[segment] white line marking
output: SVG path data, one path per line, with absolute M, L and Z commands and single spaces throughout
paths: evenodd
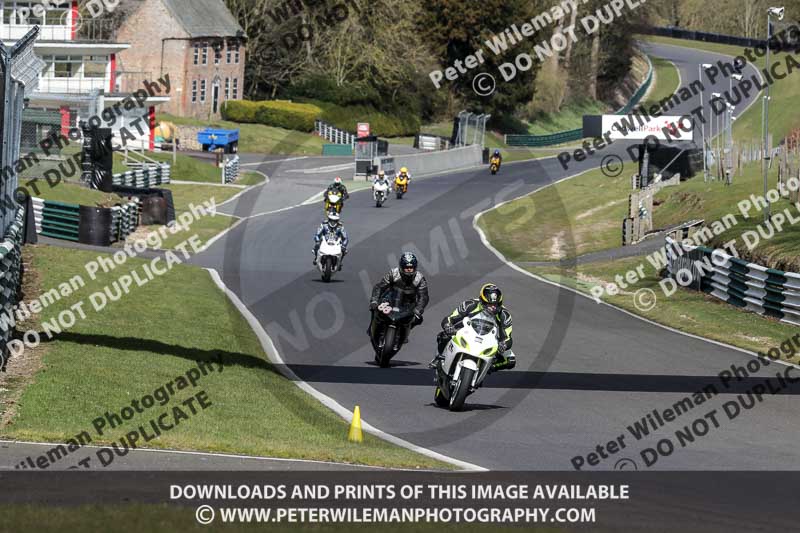
M 266 331 L 249 309 L 243 304 L 236 294 L 226 286 L 215 269 L 207 269 L 216 284 L 224 292 L 250 325 L 260 342 L 271 363 L 287 378 L 294 382 L 300 389 L 311 395 L 346 421 L 351 422 L 354 413 L 344 407 L 335 400 L 315 389 L 296 375 L 285 363 Z M 485 468 L 447 456 L 435 451 L 424 448 L 389 434 L 373 426 L 362 419 L 362 429 L 391 443 L 437 460 L 451 464 L 470 471 L 488 471 Z
M 407 470 L 352 463 L 345 463 L 330 461 L 303 459 L 296 459 L 224 453 L 216 452 L 207 452 L 188 450 L 163 449 L 138 447 L 130 451 L 137 452 L 147 452 L 190 455 L 217 457 L 236 459 L 252 459 L 266 461 L 306 463 L 330 465 L 389 470 Z M 51 447 L 61 444 L 67 446 L 67 443 L 51 442 L 35 442 L 12 440 L 4 440 L 0 439 L 0 444 L 12 444 L 33 445 Z M 79 448 L 91 448 L 100 449 L 108 446 L 92 445 L 83 445 Z
M 483 214 L 524 197 L 534 194 L 563 181 L 577 177 L 596 169 L 590 169 L 574 175 L 565 177 L 557 181 L 515 198 L 500 203 L 475 215 L 473 219 L 473 228 L 479 235 L 482 242 L 498 259 L 509 267 L 527 276 L 544 283 L 570 291 L 599 305 L 605 305 L 632 317 L 672 332 L 695 339 L 730 349 L 757 358 L 762 359 L 759 355 L 751 351 L 715 340 L 702 337 L 691 333 L 685 332 L 640 316 L 606 301 L 602 301 L 598 304 L 590 295 L 573 288 L 547 279 L 532 273 L 506 259 L 504 255 L 492 246 L 485 234 L 478 224 L 478 220 Z M 779 360 L 770 359 L 769 361 L 800 369 L 799 365 Z
M 285 159 L 274 160 L 258 162 L 240 164 L 240 167 L 255 166 L 260 166 L 269 164 L 280 163 L 298 160 L 306 159 L 310 156 L 299 156 L 301 157 L 296 157 Z

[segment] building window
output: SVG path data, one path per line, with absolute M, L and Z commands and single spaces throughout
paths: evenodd
M 194 46 L 194 51 L 193 62 L 194 66 L 199 64 L 200 51 L 200 47 L 199 43 L 195 43 Z
M 207 65 L 208 63 L 208 44 L 206 43 L 202 43 L 202 65 Z
M 63 8 L 54 8 L 50 9 L 47 9 L 45 13 L 45 25 L 60 26 L 67 26 L 68 24 L 67 16 L 68 10 Z
M 233 99 L 237 99 L 239 98 L 238 93 L 238 78 L 234 78 L 233 81 Z
M 192 92 L 191 99 L 192 103 L 196 103 L 197 101 L 197 93 L 198 85 L 197 80 L 193 80 L 192 83 Z
M 206 81 L 204 78 L 200 83 L 200 102 L 203 103 L 206 101 Z
M 18 25 L 43 25 L 43 17 L 36 15 L 41 12 L 41 7 L 34 10 L 34 6 L 42 2 L 31 2 L 17 1 L 13 6 L 11 2 L 4 3 L 3 10 L 3 21 L 5 24 Z
M 73 77 L 77 74 L 83 59 L 81 56 L 54 56 L 54 78 L 68 78 Z
M 218 66 L 221 62 L 222 54 L 222 44 L 218 44 L 214 46 L 214 64 Z
M 239 64 L 240 60 L 240 46 L 237 42 L 234 47 L 234 62 L 235 64 Z
M 232 49 L 233 45 L 230 42 L 226 48 L 226 64 L 230 64 L 232 60 Z
M 84 78 L 105 78 L 106 74 L 107 56 L 84 56 Z
M 225 87 L 224 91 L 225 100 L 229 100 L 230 98 L 230 78 L 226 77 L 225 80 Z

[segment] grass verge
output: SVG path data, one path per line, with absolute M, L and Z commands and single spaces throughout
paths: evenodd
M 547 267 L 525 267 L 528 271 L 555 282 L 589 294 L 592 287 L 615 282 L 615 276 L 624 276 L 628 271 L 644 264 L 645 277 L 635 285 L 613 296 L 604 295 L 603 300 L 638 315 L 673 328 L 756 352 L 779 346 L 786 339 L 797 333 L 796 327 L 751 313 L 745 312 L 701 292 L 681 288 L 667 298 L 657 283 L 661 280 L 656 269 L 642 256 L 611 261 L 585 264 L 563 269 L 557 266 Z M 650 289 L 656 294 L 657 302 L 650 310 L 638 309 L 634 302 L 635 290 Z M 800 361 L 796 356 L 789 361 L 795 362 Z
M 281 375 L 269 364 L 254 332 L 202 268 L 177 264 L 172 270 L 111 303 L 101 312 L 95 312 L 87 297 L 135 269 L 144 278 L 143 260 L 131 259 L 124 265 L 92 282 L 83 267 L 98 254 L 37 245 L 33 254 L 33 265 L 45 292 L 80 272 L 87 285 L 43 310 L 43 322 L 82 300 L 88 316 L 46 344 L 42 369 L 22 394 L 13 420 L 2 429 L 3 436 L 15 439 L 60 442 L 88 430 L 94 443 L 114 441 L 202 389 L 213 405 L 161 435 L 147 446 L 402 467 L 448 467 L 441 463 L 365 434 L 364 444 L 352 444 L 347 441 L 347 424 Z M 224 370 L 204 377 L 197 387 L 178 393 L 172 403 L 137 414 L 122 425 L 100 437 L 92 426 L 92 420 L 108 411 L 118 412 L 134 400 L 154 391 L 196 365 L 196 361 L 223 361 Z
M 661 101 L 671 97 L 679 87 L 680 76 L 677 69 L 674 64 L 666 59 L 650 56 L 654 69 L 655 75 L 653 88 L 649 92 L 647 96 L 647 100 L 641 103 L 644 108 L 649 109 L 652 105 L 656 105 Z
M 607 177 L 599 170 L 594 170 L 579 176 L 566 180 L 515 200 L 483 215 L 479 220 L 479 224 L 495 247 L 512 261 L 552 261 L 614 247 L 621 245 L 621 225 L 628 208 L 627 196 L 630 185 L 629 178 L 624 174 L 614 178 Z
M 240 152 L 281 155 L 320 155 L 322 151 L 322 145 L 327 141 L 313 134 L 256 124 L 237 123 L 223 120 L 217 120 L 209 122 L 187 117 L 179 117 L 161 113 L 157 117 L 158 121 L 165 121 L 180 125 L 240 130 L 239 148 Z

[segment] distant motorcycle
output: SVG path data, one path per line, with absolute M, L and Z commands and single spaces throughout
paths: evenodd
M 342 246 L 341 239 L 334 237 L 330 237 L 321 241 L 317 257 L 317 265 L 324 282 L 329 282 L 332 278 L 333 274 L 338 271 L 342 260 Z
M 462 411 L 467 396 L 479 388 L 489 371 L 498 350 L 498 329 L 495 321 L 488 313 L 482 312 L 472 317 L 463 318 L 463 326 L 452 338 L 443 352 L 445 359 L 435 367 L 435 379 L 437 384 L 434 396 L 435 403 L 441 407 L 447 407 L 452 411 Z
M 499 170 L 500 166 L 500 159 L 496 157 L 492 157 L 490 161 L 490 170 L 492 175 L 496 175 Z
M 332 190 L 328 190 L 325 194 L 325 211 L 328 212 L 332 208 L 336 209 L 336 213 L 341 213 L 343 205 L 343 199 L 342 195 L 337 192 Z
M 408 189 L 408 178 L 404 178 L 400 176 L 396 176 L 394 186 L 397 200 L 402 199 L 403 195 L 407 193 Z
M 381 207 L 388 197 L 389 191 L 389 185 L 386 183 L 377 182 L 373 184 L 373 194 L 376 205 L 376 207 Z
M 370 328 L 370 336 L 375 355 L 375 360 L 381 368 L 388 368 L 392 357 L 398 353 L 410 331 L 411 323 L 414 318 L 414 310 L 413 305 L 405 306 L 400 306 L 400 293 L 395 293 L 379 304 L 378 308 L 374 311 Z

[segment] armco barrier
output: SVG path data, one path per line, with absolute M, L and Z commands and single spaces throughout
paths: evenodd
M 800 274 L 781 271 L 745 261 L 729 255 L 719 250 L 713 251 L 706 247 L 681 247 L 679 243 L 668 237 L 666 241 L 667 257 L 667 270 L 670 277 L 687 282 L 691 279 L 693 287 L 735 306 L 754 313 L 775 318 L 783 322 L 800 326 Z
M 388 174 L 395 172 L 402 167 L 408 167 L 413 175 L 422 175 L 433 174 L 450 170 L 474 167 L 482 165 L 482 147 L 477 144 L 464 147 L 443 151 L 375 158 L 375 163 Z
M 88 244 L 107 246 L 116 241 L 123 241 L 138 227 L 141 208 L 139 199 L 135 198 L 121 205 L 109 208 L 98 208 L 32 198 L 37 233 L 49 237 Z
M 547 135 L 505 135 L 505 142 L 508 146 L 531 147 L 541 147 L 552 146 L 583 139 L 583 132 L 582 128 L 569 130 Z M 649 57 L 645 56 L 648 62 L 649 68 L 648 76 L 645 80 L 634 93 L 627 104 L 618 110 L 615 114 L 623 115 L 629 113 L 641 100 L 649 89 L 652 83 L 654 73 L 654 69 Z
M 0 246 L 0 312 L 12 315 L 14 306 L 18 303 L 18 291 L 21 279 L 21 246 L 24 228 L 24 208 L 20 207 L 16 212 L 16 217 L 9 227 Z M 0 321 L 0 338 L 2 342 L 0 353 L 5 357 L 8 353 L 7 345 L 12 333 L 11 329 L 4 321 Z
M 223 162 L 222 177 L 222 182 L 226 184 L 231 183 L 235 181 L 239 178 L 240 172 L 240 159 L 238 155 L 235 156 Z
M 123 186 L 141 188 L 150 188 L 156 185 L 166 184 L 170 183 L 171 175 L 171 169 L 169 163 L 161 163 L 163 164 L 144 166 L 139 169 L 127 171 L 122 173 L 112 175 L 112 183 L 116 186 Z

